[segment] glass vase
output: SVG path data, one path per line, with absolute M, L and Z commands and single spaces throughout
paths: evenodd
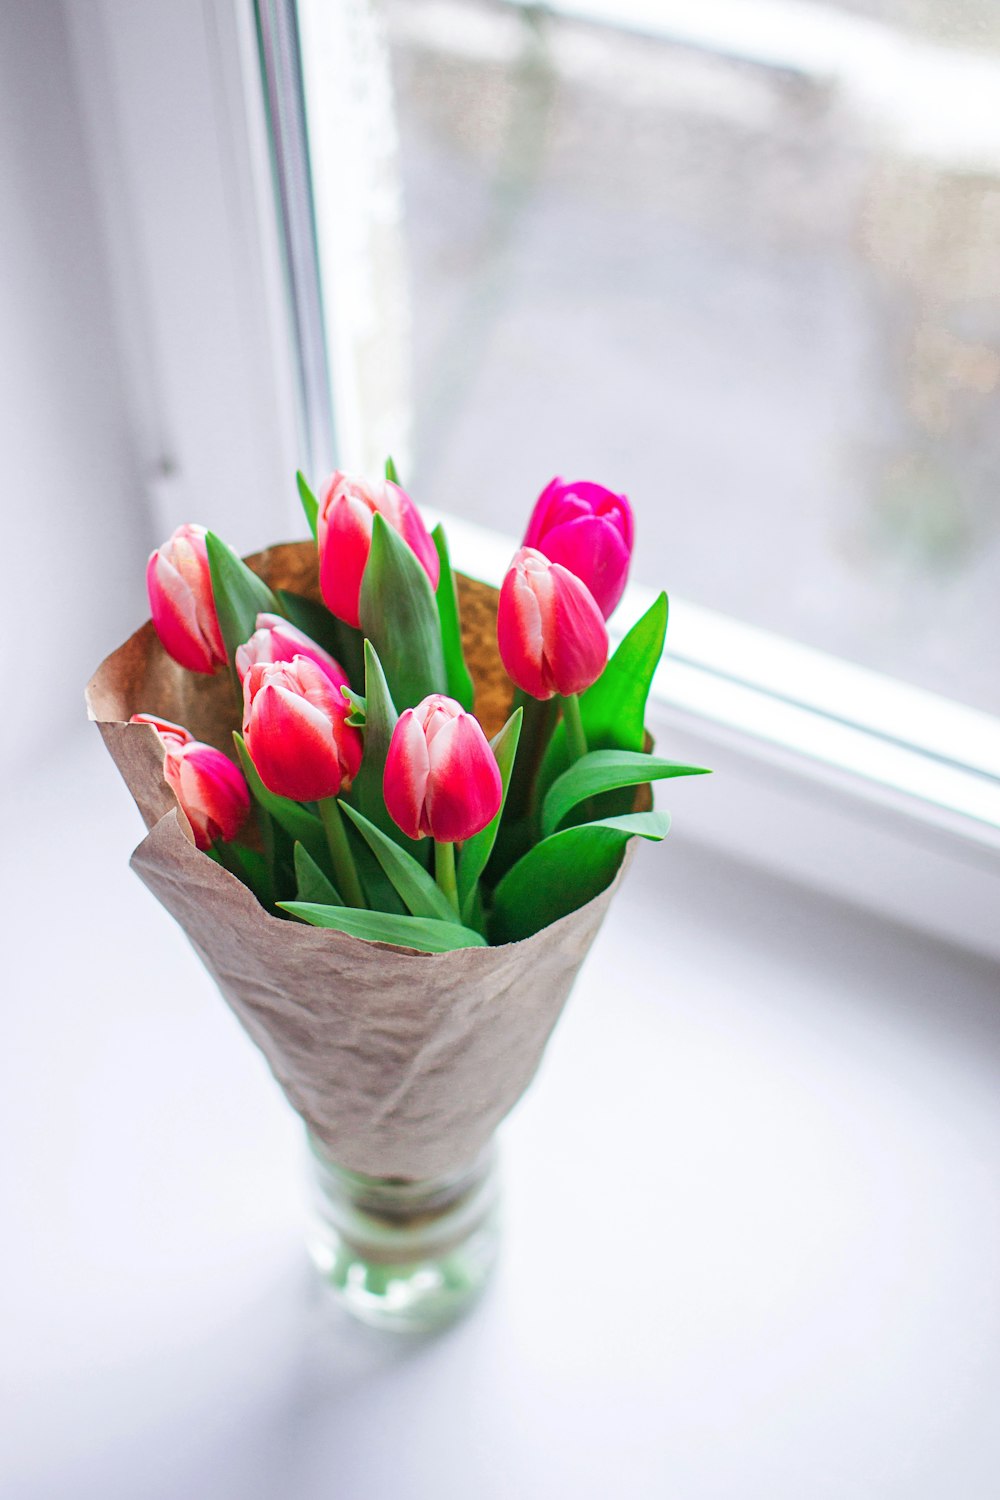
M 352 1172 L 332 1161 L 320 1144 L 309 1135 L 312 1197 L 307 1243 L 312 1260 L 334 1298 L 360 1321 L 384 1329 L 425 1333 L 449 1323 L 466 1311 L 483 1289 L 495 1264 L 499 1242 L 497 1149 L 492 1141 L 466 1169 L 426 1180 L 375 1178 Z

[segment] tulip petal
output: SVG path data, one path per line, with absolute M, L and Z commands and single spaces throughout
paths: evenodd
M 265 787 L 274 794 L 303 802 L 330 796 L 350 784 L 361 763 L 362 741 L 358 731 L 347 723 L 350 708 L 323 668 L 310 658 L 297 653 L 289 662 L 253 663 L 244 679 L 244 736 L 247 750 Z
M 226 660 L 213 591 L 204 528 L 186 523 L 175 531 L 166 543 L 150 556 L 146 573 L 147 589 L 154 627 L 164 647 L 173 658 L 190 670 L 211 673 Z
M 440 559 L 434 542 L 417 508 L 409 498 L 400 491 L 405 502 L 402 507 L 399 523 L 392 522 L 417 557 L 428 576 L 433 590 L 437 589 L 440 576 Z M 396 487 L 387 485 L 388 490 Z
M 174 535 L 173 560 L 185 581 L 191 589 L 198 606 L 198 622 L 201 633 L 216 662 L 222 665 L 226 660 L 226 651 L 214 601 L 211 571 L 207 548 L 206 534 L 203 529 L 188 525 L 180 527 Z
M 430 831 L 425 825 L 424 809 L 429 771 L 429 757 L 424 731 L 413 709 L 406 709 L 395 724 L 386 758 L 383 784 L 385 805 L 392 819 L 409 838 L 418 839 Z
M 436 547 L 413 500 L 396 484 L 387 480 L 375 484 L 336 471 L 325 484 L 320 497 L 317 533 L 320 561 L 320 582 L 323 598 L 331 612 L 354 627 L 360 628 L 360 590 L 372 543 L 374 514 L 379 514 L 406 543 L 430 579 L 432 590 L 437 588 L 441 565 Z
M 225 660 L 226 651 L 211 594 L 211 569 L 208 563 L 208 551 L 204 538 L 192 529 L 181 526 L 180 531 L 175 532 L 174 563 L 198 603 L 198 624 L 207 645 L 220 660 Z
M 265 786 L 276 794 L 302 802 L 337 795 L 343 779 L 341 764 L 330 723 L 320 710 L 300 696 L 270 681 L 265 681 L 253 699 L 245 737 L 249 753 Z
M 430 769 L 427 794 L 427 821 L 436 840 L 451 843 L 467 839 L 482 830 L 494 817 L 500 805 L 502 789 L 499 767 L 477 720 L 464 713 L 438 733 L 430 750 Z
M 550 523 L 550 515 L 553 504 L 557 502 L 561 493 L 565 488 L 564 480 L 557 476 L 544 488 L 534 506 L 523 540 L 523 545 L 538 549 L 542 538 Z
M 553 630 L 546 640 L 546 659 L 556 690 L 564 697 L 583 692 L 597 680 L 607 662 L 609 641 L 605 622 L 600 610 L 586 586 L 573 574 L 558 564 L 552 564 L 555 603 Z
M 592 592 L 605 618 L 609 616 L 619 601 L 625 585 L 634 539 L 634 521 L 628 498 L 590 481 L 567 482 L 556 478 L 545 488 L 536 503 L 525 536 L 525 545 L 536 549 L 553 561 L 568 567 Z
M 153 715 L 142 713 L 131 714 L 129 722 L 135 724 L 145 724 L 154 728 L 165 745 L 175 747 L 193 742 L 194 738 L 185 727 Z
M 213 747 L 196 740 L 177 746 L 168 746 L 164 761 L 164 774 L 191 826 L 197 847 L 205 851 L 218 839 L 228 842 L 235 838 L 249 814 L 249 794 L 243 776 L 227 757 Z
M 328 652 L 290 622 L 274 616 L 260 615 L 258 619 L 258 634 L 268 630 L 271 638 L 270 647 L 275 661 L 290 661 L 297 655 L 305 656 L 323 671 L 338 692 L 341 687 L 350 685 L 348 676 L 338 661 Z M 267 623 L 261 628 L 262 621 Z
M 333 614 L 355 628 L 360 628 L 359 604 L 362 579 L 370 551 L 373 519 L 372 509 L 353 494 L 342 494 L 321 512 L 319 532 L 320 584 L 324 601 Z
M 555 688 L 545 669 L 545 624 L 543 618 L 543 602 L 539 599 L 533 579 L 530 583 L 516 561 L 505 577 L 500 594 L 497 623 L 499 651 L 505 668 L 514 682 L 533 697 L 544 699 L 551 697 Z M 551 590 L 546 590 L 545 603 L 551 608 Z
M 160 551 L 152 555 L 147 566 L 147 589 L 153 622 L 158 636 L 167 653 L 183 667 L 194 672 L 211 673 L 215 667 L 210 648 L 206 642 L 199 624 L 197 605 L 193 591 L 182 575 Z
M 542 543 L 543 552 L 552 562 L 561 564 L 587 585 L 605 619 L 609 617 L 623 593 L 629 569 L 630 553 L 618 528 L 608 519 L 588 513 L 562 523 L 548 531 Z

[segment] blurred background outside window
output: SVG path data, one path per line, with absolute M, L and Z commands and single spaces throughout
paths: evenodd
M 414 492 L 429 503 L 513 533 L 551 473 L 596 479 L 631 495 L 639 517 L 638 579 L 688 600 L 994 714 L 1000 710 L 996 644 L 1000 629 L 1000 15 L 993 0 L 842 0 L 559 0 L 549 8 L 494 0 L 385 0 L 402 178 L 413 337 Z

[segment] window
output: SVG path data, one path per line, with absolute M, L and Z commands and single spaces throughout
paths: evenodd
M 667 574 L 679 596 L 992 713 L 1000 712 L 1000 677 L 992 644 L 1000 631 L 1000 298 L 995 264 L 1000 217 L 1000 24 L 990 6 L 822 5 L 799 0 L 704 0 L 699 4 L 570 0 L 530 8 L 483 0 L 393 0 L 386 6 L 397 102 L 414 307 L 416 460 L 423 487 L 490 525 L 515 494 L 527 499 L 552 465 L 605 478 L 636 496 L 644 531 L 639 570 L 649 584 Z M 510 436 L 501 462 L 483 462 L 499 430 Z
M 1000 290 L 992 281 L 993 227 L 1000 209 L 1000 32 L 987 9 L 804 1 L 556 0 L 540 7 L 507 0 L 354 0 L 335 8 L 298 0 L 306 119 L 341 462 L 373 463 L 386 448 L 402 454 L 415 491 L 462 525 L 466 553 L 499 562 L 503 550 L 474 529 L 524 514 L 551 469 L 602 478 L 634 496 L 642 532 L 633 613 L 647 584 L 670 580 L 673 612 L 662 702 L 714 739 L 850 779 L 857 789 L 993 848 L 1000 829 L 1000 692 L 992 643 L 1000 623 L 997 384 L 1000 367 Z

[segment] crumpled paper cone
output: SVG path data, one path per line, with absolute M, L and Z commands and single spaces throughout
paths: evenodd
M 622 876 L 585 906 L 518 943 L 429 955 L 272 917 L 237 879 L 195 849 L 188 824 L 162 776 L 162 749 L 152 728 L 127 722 L 133 712 L 151 712 L 185 725 L 196 736 L 232 754 L 232 729 L 238 727 L 231 682 L 225 673 L 209 678 L 188 673 L 171 661 L 148 623 L 102 663 L 87 689 L 87 704 L 150 831 L 131 857 L 133 869 L 182 927 L 245 1029 L 264 1054 L 286 1097 L 336 1162 L 366 1175 L 416 1180 L 460 1169 L 473 1160 L 530 1083 L 570 990 Z M 461 577 L 459 581 L 466 654 L 476 685 L 476 709 L 488 734 L 496 733 L 509 711 L 510 688 L 495 646 L 496 591 Z M 271 585 L 319 598 L 313 545 L 299 543 L 274 547 L 247 560 Z

